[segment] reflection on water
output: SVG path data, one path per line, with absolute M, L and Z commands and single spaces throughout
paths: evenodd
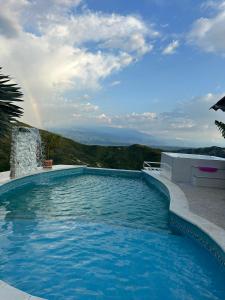
M 54 218 L 67 219 L 81 219 L 87 221 L 102 221 L 108 223 L 119 224 L 139 228 L 147 228 L 151 230 L 168 230 L 168 200 L 154 188 L 150 189 L 142 179 L 134 179 L 106 176 L 83 175 L 79 176 L 74 176 L 62 179 L 48 179 L 48 181 L 40 182 L 36 185 L 32 184 L 17 189 L 1 196 L 0 213 L 0 218 L 5 220 L 16 219 L 50 219 Z
M 69 300 L 125 300 L 146 300 L 225 300 L 225 271 L 209 253 L 187 238 L 170 234 L 168 226 L 168 199 L 152 187 L 150 189 L 142 179 L 134 179 L 104 176 L 83 175 L 41 181 L 37 184 L 28 185 L 0 196 L 0 278 L 13 285 L 29 293 L 52 300 L 64 299 Z

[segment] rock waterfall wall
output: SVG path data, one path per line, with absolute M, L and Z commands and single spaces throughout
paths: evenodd
M 10 177 L 15 178 L 19 177 L 35 172 L 41 164 L 42 151 L 41 142 L 41 138 L 38 129 L 35 128 L 17 127 L 13 129 L 12 136 L 11 154 L 10 163 Z

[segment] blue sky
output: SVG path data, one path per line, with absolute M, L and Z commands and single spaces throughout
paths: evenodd
M 154 1 L 149 0 L 141 1 L 129 1 L 129 6 L 126 1 L 103 1 L 93 0 L 87 2 L 92 9 L 96 10 L 100 10 L 108 13 L 113 12 L 120 14 L 134 14 L 141 15 L 146 22 L 151 22 L 155 24 L 155 28 L 160 31 L 163 36 L 162 40 L 157 41 L 157 47 L 152 52 L 147 54 L 139 61 L 130 67 L 106 80 L 106 87 L 110 80 L 121 81 L 121 85 L 110 89 L 110 93 L 104 89 L 95 97 L 96 104 L 101 104 L 101 100 L 97 100 L 108 97 L 117 105 L 111 107 L 109 101 L 103 102 L 103 108 L 110 113 L 113 108 L 115 114 L 119 106 L 122 113 L 129 113 L 132 109 L 136 112 L 140 113 L 144 110 L 152 109 L 157 112 L 161 112 L 162 108 L 168 110 L 174 109 L 175 103 L 184 100 L 188 100 L 194 97 L 211 93 L 220 93 L 224 91 L 225 83 L 225 78 L 224 74 L 225 66 L 225 60 L 220 56 L 203 52 L 197 48 L 189 45 L 185 38 L 186 33 L 189 32 L 194 21 L 203 15 L 210 15 L 209 11 L 202 8 L 203 1 L 194 1 L 190 0 L 184 1 Z M 162 50 L 174 39 L 179 40 L 181 44 L 174 55 L 162 55 Z
M 214 119 L 225 120 L 225 113 L 209 111 L 209 107 L 225 94 L 225 0 L 200 1 L 192 0 L 128 0 L 36 0 L 0 0 L 0 63 L 5 73 L 10 74 L 21 86 L 24 93 L 24 121 L 41 128 L 58 127 L 75 127 L 80 125 L 131 128 L 162 138 L 168 138 L 172 141 L 190 145 L 210 145 L 214 144 L 223 145 L 224 142 L 214 125 Z

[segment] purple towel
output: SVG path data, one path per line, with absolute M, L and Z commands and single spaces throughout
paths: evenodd
M 218 168 L 212 167 L 198 167 L 199 170 L 203 172 L 213 173 L 217 172 Z

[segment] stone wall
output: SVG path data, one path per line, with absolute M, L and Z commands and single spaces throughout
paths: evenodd
M 10 170 L 11 170 L 10 174 L 11 178 L 15 178 L 29 174 L 36 171 L 38 166 L 41 163 L 39 162 L 41 155 L 41 142 L 40 135 L 38 129 L 34 128 L 17 127 L 13 129 L 12 136 L 11 154 L 10 161 Z

